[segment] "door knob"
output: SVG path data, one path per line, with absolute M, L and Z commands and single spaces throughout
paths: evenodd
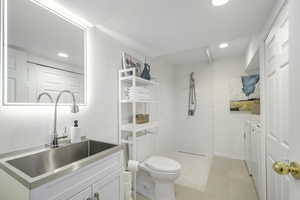
M 283 162 L 275 162 L 272 167 L 274 171 L 280 175 L 288 175 L 289 173 L 296 179 L 300 179 L 300 166 L 299 164 L 295 162 L 291 162 L 291 164 L 290 165 Z

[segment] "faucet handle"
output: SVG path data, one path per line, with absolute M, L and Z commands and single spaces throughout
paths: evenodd
M 68 137 L 66 134 L 65 136 L 61 136 L 57 137 L 58 140 L 63 139 L 69 138 Z
M 61 135 L 62 136 L 57 136 L 57 138 L 58 140 L 63 139 L 65 139 L 69 137 L 68 134 L 68 130 L 67 126 L 64 126 L 63 131 Z
M 63 131 L 62 136 L 68 136 L 68 130 L 67 126 L 64 126 L 64 127 Z

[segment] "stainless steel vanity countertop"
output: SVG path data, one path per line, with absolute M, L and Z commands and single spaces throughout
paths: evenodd
M 29 189 L 33 189 L 52 181 L 66 175 L 71 173 L 97 161 L 115 153 L 122 150 L 124 146 L 118 145 L 83 159 L 77 161 L 62 167 L 45 173 L 39 176 L 35 177 L 31 177 L 20 170 L 14 167 L 7 162 L 9 161 L 27 156 L 38 153 L 51 150 L 51 148 L 47 146 L 43 146 L 26 149 L 8 153 L 0 154 L 0 169 L 4 170 L 7 173 Z M 72 145 L 70 144 L 66 144 L 63 146 Z M 88 139 L 82 140 L 87 141 Z

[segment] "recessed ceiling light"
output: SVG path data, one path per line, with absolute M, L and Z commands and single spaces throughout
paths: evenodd
M 212 0 L 212 5 L 216 6 L 220 6 L 224 5 L 230 1 L 228 0 Z
M 58 55 L 57 56 L 64 58 L 68 58 L 69 56 L 69 55 L 65 53 L 60 52 L 56 54 Z
M 223 49 L 228 47 L 230 45 L 227 43 L 221 43 L 219 46 L 219 48 Z

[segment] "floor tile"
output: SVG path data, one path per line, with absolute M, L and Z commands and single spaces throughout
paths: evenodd
M 248 173 L 247 169 L 245 165 L 244 161 L 229 159 L 221 157 L 214 157 L 212 161 L 210 172 L 208 179 L 206 190 L 203 192 L 187 187 L 180 185 L 176 185 L 175 189 L 176 191 L 176 200 L 257 200 L 257 196 L 255 188 L 252 180 Z M 140 200 L 146 200 L 145 198 L 139 195 L 137 199 Z

